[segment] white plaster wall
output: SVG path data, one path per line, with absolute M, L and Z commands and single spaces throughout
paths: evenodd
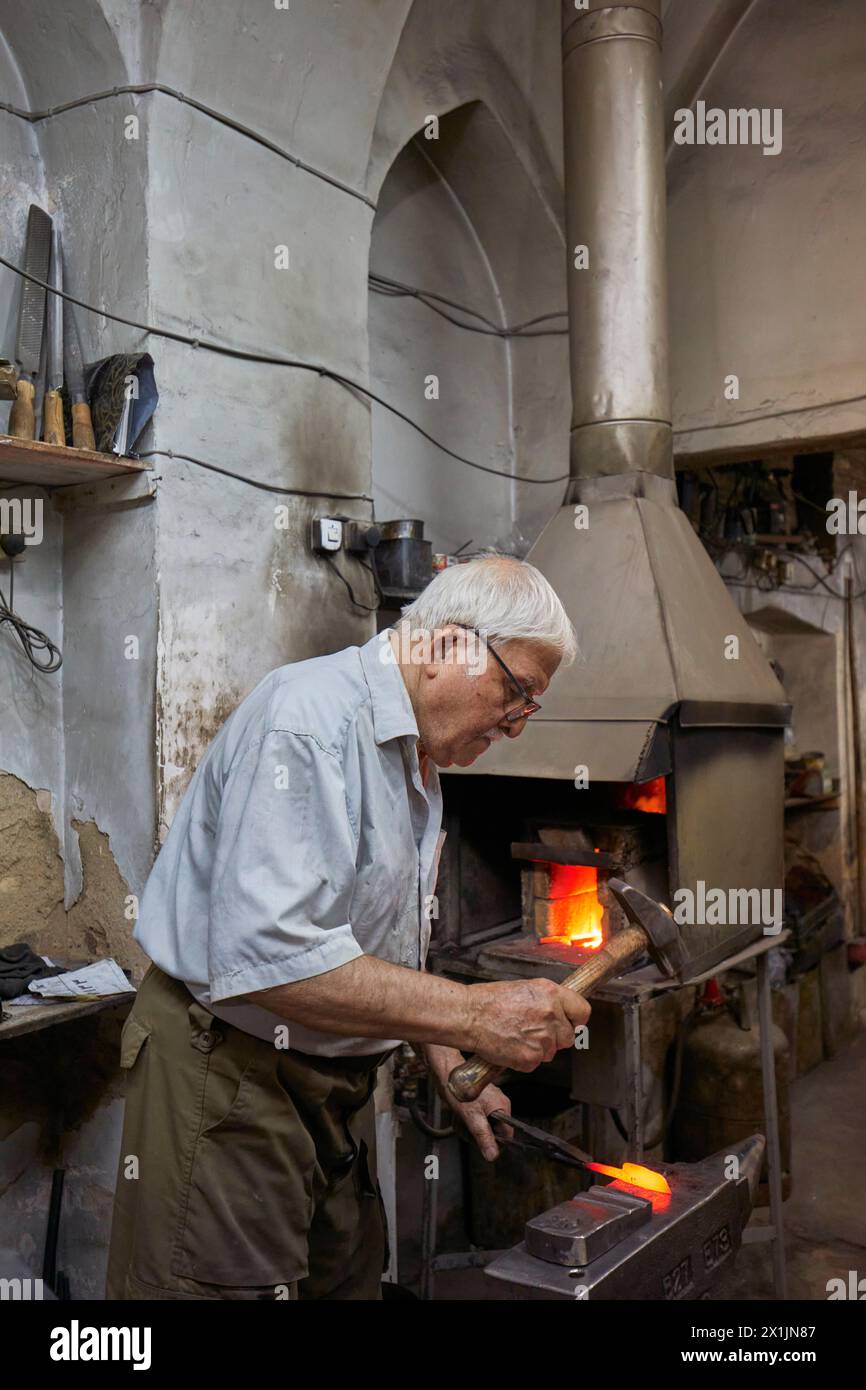
M 381 190 L 373 235 L 371 270 L 472 308 L 500 327 L 516 325 L 555 311 L 564 301 L 565 258 L 559 224 L 551 220 L 504 130 L 485 106 L 476 101 L 443 118 L 435 141 L 418 134 L 397 157 Z M 561 330 L 557 336 L 500 338 L 459 328 L 412 297 L 393 298 L 371 291 L 369 316 L 373 388 L 451 450 L 507 475 L 540 480 L 566 473 L 570 395 L 564 318 L 536 327 Z M 373 406 L 373 474 L 378 516 L 423 516 L 435 550 L 452 550 L 469 542 L 524 552 L 562 497 L 563 485 L 537 486 L 482 472 L 451 458 L 380 406 Z M 438 378 L 439 399 L 427 399 L 424 382 L 431 373 Z
M 28 718 L 29 737 L 17 739 L 14 724 L 0 729 L 0 765 L 34 785 L 51 789 L 66 868 L 66 903 L 72 903 L 81 889 L 80 858 L 71 819 L 93 820 L 107 833 L 118 866 L 136 892 L 144 883 L 153 845 L 153 642 L 144 630 L 155 623 L 154 588 L 147 576 L 152 563 L 153 533 L 126 524 L 123 563 L 119 565 L 111 515 L 103 511 L 95 522 L 62 521 L 46 499 L 48 529 L 38 586 L 36 564 L 29 559 L 16 573 L 16 606 L 28 620 L 45 629 L 64 650 L 64 666 L 56 676 L 38 676 L 20 663 L 0 663 L 0 682 L 18 672 L 12 719 Z M 15 214 L 2 230 L 4 254 L 22 264 L 27 205 L 35 200 L 51 214 L 61 233 L 68 290 L 94 304 L 133 318 L 147 317 L 147 252 L 144 196 L 147 166 L 146 112 L 142 111 L 139 139 L 124 139 L 123 117 L 138 110 L 134 97 L 118 97 L 65 112 L 34 125 L 4 112 L 0 116 L 11 150 L 27 151 L 7 164 L 8 204 Z M 130 80 L 123 56 L 96 0 L 60 5 L 34 0 L 23 19 L 19 6 L 0 2 L 0 24 L 7 67 L 2 96 L 24 109 L 39 110 Z M 144 345 L 141 334 L 82 311 L 77 316 L 86 361 Z M 137 665 L 124 661 L 108 625 L 132 609 L 137 614 L 145 654 Z M 5 351 L 13 356 L 21 281 L 3 268 L 0 278 L 0 322 L 6 305 Z M 67 61 L 59 65 L 44 62 L 48 37 L 60 42 Z M 37 597 L 50 567 L 56 591 L 47 606 Z
M 62 834 L 63 808 L 62 684 L 57 676 L 36 675 L 7 628 L 0 633 L 0 768 L 16 775 L 30 786 L 50 792 L 55 823 Z M 0 253 L 17 264 L 22 260 L 29 202 L 47 206 L 45 178 L 35 130 L 6 112 L 0 112 L 0 139 L 4 156 L 0 165 L 0 197 L 4 214 L 0 222 Z M 27 547 L 24 560 L 15 563 L 15 603 L 34 625 L 52 635 L 58 644 L 63 636 L 60 582 L 61 526 L 40 488 L 0 486 L 0 496 L 42 502 L 44 536 L 40 545 Z M 18 278 L 0 266 L 0 355 L 14 358 L 21 284 Z M 17 105 L 27 105 L 27 94 L 19 61 L 0 29 L 0 89 L 5 100 Z M 0 553 L 0 587 L 9 600 L 11 562 Z M 11 404 L 0 401 L 0 430 L 5 429 Z
M 161 400 L 151 446 L 190 455 L 275 487 L 361 496 L 353 500 L 280 496 L 216 475 L 191 464 L 161 458 L 158 510 L 160 835 L 164 833 L 193 768 L 225 717 L 267 671 L 280 664 L 364 640 L 372 629 L 368 615 L 353 606 L 328 566 L 308 553 L 309 520 L 317 513 L 370 517 L 370 415 L 364 399 L 311 371 L 230 360 L 165 342 L 159 348 Z M 362 384 L 367 380 L 366 278 L 373 211 L 369 204 L 187 107 L 157 95 L 150 114 L 149 269 L 153 315 L 160 323 L 246 349 L 318 363 Z M 362 190 L 372 122 L 404 6 L 360 4 L 350 10 L 304 4 L 242 16 L 230 5 L 168 5 L 155 61 L 161 79 L 243 122 L 355 190 Z M 339 563 L 364 602 L 372 600 L 369 576 L 343 556 Z M 276 506 L 288 507 L 289 530 L 275 529 Z M 276 269 L 275 250 L 288 247 L 289 269 Z
M 418 0 L 408 17 L 383 96 L 372 145 L 369 189 L 379 189 L 371 265 L 376 271 L 468 304 L 504 326 L 565 308 L 565 253 L 563 228 L 560 9 L 556 0 L 535 4 Z M 489 340 L 448 325 L 415 302 L 370 296 L 370 327 L 372 384 L 388 399 L 453 450 L 487 466 L 539 480 L 567 473 L 570 395 L 566 337 Z M 472 538 L 476 545 L 506 545 L 524 553 L 560 502 L 563 485 L 540 486 L 482 474 L 454 461 L 377 406 L 374 410 L 374 479 L 379 515 L 422 515 L 435 548 L 453 548 Z M 441 377 L 440 401 L 425 401 L 422 380 L 432 371 Z M 442 118 L 439 140 L 416 139 L 431 114 Z
M 461 330 L 413 298 L 393 299 L 371 291 L 369 313 L 372 388 L 451 449 L 494 468 L 514 473 L 513 401 L 509 347 L 504 340 Z M 372 271 L 449 297 L 502 324 L 504 307 L 484 249 L 466 213 L 419 143 L 408 145 L 395 164 L 380 197 L 371 261 Z M 378 405 L 373 407 L 373 475 L 378 518 L 421 517 L 434 550 L 452 551 L 474 539 L 477 547 L 510 530 L 513 508 L 509 481 L 475 471 L 452 459 Z M 427 378 L 436 375 L 438 398 L 427 398 Z
M 6 631 L 0 641 L 0 768 L 51 794 L 52 811 L 65 864 L 67 906 L 74 902 L 82 888 L 80 854 L 72 820 L 93 821 L 106 834 L 119 871 L 133 891 L 139 891 L 149 870 L 155 837 L 154 692 L 156 615 L 152 510 L 60 513 L 43 491 L 46 539 L 16 568 L 15 609 L 63 647 L 64 665 L 55 676 L 33 672 Z M 135 318 L 147 318 L 146 112 L 138 141 L 123 140 L 123 116 L 137 108 L 133 98 L 114 98 L 32 124 L 0 112 L 4 153 L 2 251 L 13 263 L 22 263 L 27 206 L 33 200 L 49 211 L 61 231 L 68 289 L 92 303 Z M 0 2 L 0 95 L 23 109 L 39 109 L 129 81 L 123 58 L 98 5 L 87 0 L 66 4 L 35 0 L 26 7 Z M 101 1298 L 121 1110 L 116 1102 L 100 1106 L 70 1137 L 59 1257 L 78 1297 Z M 39 1274 L 45 1237 L 51 1173 L 44 1164 L 45 1128 L 20 1116 L 20 1107 L 0 1151 L 0 1200 L 4 1238 Z M 141 336 L 81 312 L 79 322 L 86 361 L 141 345 Z M 5 356 L 13 356 L 21 282 L 5 269 L 0 272 L 0 318 Z M 133 633 L 142 644 L 138 662 L 124 660 L 123 639 Z M 8 597 L 8 565 L 0 561 L 0 581 Z M 22 919 L 20 936 L 28 938 L 28 923 Z M 0 429 L 9 416 L 4 404 Z
M 866 381 L 862 328 L 866 306 L 866 278 L 863 274 L 862 229 L 866 215 L 866 155 L 864 149 L 863 73 L 866 68 L 866 14 L 861 0 L 785 0 L 755 0 L 700 94 L 710 107 L 782 108 L 784 148 L 778 156 L 765 156 L 754 146 L 673 146 L 668 162 L 672 372 L 674 420 L 678 449 L 690 451 L 833 434 L 863 428 Z M 740 400 L 724 400 L 724 377 L 731 372 L 740 376 Z
M 32 200 L 43 205 L 46 194 L 44 177 L 35 129 L 6 112 L 0 110 L 0 136 L 2 140 L 3 158 L 0 168 L 0 185 L 4 215 L 0 224 L 0 248 L 7 259 L 16 260 L 21 254 L 25 239 L 28 207 Z M 13 357 L 20 287 L 18 279 L 0 267 L 0 330 L 2 334 L 2 355 Z M 0 86 L 4 100 L 18 106 L 26 106 L 28 102 L 22 74 L 16 55 L 0 27 Z M 0 402 L 0 425 L 4 426 L 8 417 L 9 403 Z

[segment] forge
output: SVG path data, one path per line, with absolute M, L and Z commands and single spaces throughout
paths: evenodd
M 559 672 L 518 740 L 496 743 L 477 765 L 444 776 L 448 840 L 443 860 L 440 917 L 434 946 L 441 964 L 495 978 L 521 968 L 572 967 L 622 923 L 603 886 L 612 872 L 673 907 L 676 893 L 699 895 L 701 883 L 721 892 L 780 893 L 783 881 L 784 729 L 791 715 L 782 687 L 676 499 L 669 400 L 660 6 L 657 0 L 639 7 L 592 2 L 585 10 L 562 4 L 566 223 L 568 246 L 590 248 L 568 277 L 572 413 L 568 494 L 526 557 L 552 582 L 575 626 L 581 651 L 574 666 Z M 694 921 L 683 926 L 688 980 L 750 945 L 764 930 L 759 913 L 754 921 Z
M 463 979 L 565 978 L 627 924 L 607 883 L 619 877 L 672 910 L 685 902 L 779 903 L 784 884 L 784 740 L 791 713 L 782 686 L 676 498 L 668 375 L 665 191 L 659 0 L 636 7 L 618 0 L 578 10 L 566 0 L 562 8 L 566 237 L 575 254 L 568 282 L 571 385 L 570 478 L 564 500 L 526 557 L 550 581 L 575 625 L 580 651 L 575 664 L 557 673 L 518 739 L 496 742 L 476 765 L 444 774 L 445 840 L 431 953 L 435 970 Z M 616 1182 L 529 1222 L 525 1242 L 490 1266 L 489 1273 L 536 1297 L 575 1297 L 574 1249 L 584 1241 L 586 1285 L 599 1297 L 699 1297 L 734 1253 L 751 1207 L 753 1167 L 763 1162 L 764 1141 L 753 1137 L 741 1156 L 750 1178 L 731 1183 L 722 1174 L 722 1157 L 669 1168 L 672 1193 L 663 1210 Z M 649 1060 L 647 1008 L 663 975 L 648 957 L 593 991 L 588 1051 L 562 1054 L 541 1074 L 584 1108 L 585 1143 L 611 1162 L 620 1139 L 630 1160 L 665 1148 L 674 1084 L 662 1074 L 678 1033 L 672 1012 Z M 753 947 L 767 930 L 761 911 L 680 913 L 684 965 L 678 984 L 697 982 Z

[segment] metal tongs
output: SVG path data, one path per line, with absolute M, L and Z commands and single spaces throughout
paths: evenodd
M 584 1168 L 590 1167 L 593 1161 L 590 1155 L 561 1139 L 545 1131 L 536 1128 L 502 1111 L 489 1112 L 488 1119 L 511 1127 L 518 1132 L 520 1137 L 507 1138 L 494 1131 L 498 1143 L 521 1149 L 533 1151 L 568 1166 Z

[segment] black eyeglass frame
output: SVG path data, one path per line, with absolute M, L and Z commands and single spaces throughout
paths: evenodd
M 516 689 L 525 703 L 520 709 L 505 713 L 503 717 L 507 723 L 515 723 L 534 714 L 541 709 L 541 705 L 531 697 L 529 693 L 518 679 L 482 632 L 476 628 L 459 622 L 453 625 L 474 633 L 484 642 L 485 646 Z

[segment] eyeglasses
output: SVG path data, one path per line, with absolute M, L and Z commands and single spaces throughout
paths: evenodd
M 523 704 L 515 710 L 508 712 L 503 716 L 506 722 L 515 723 L 532 715 L 541 709 L 541 705 L 531 697 L 529 693 L 489 642 L 478 629 L 461 623 L 455 625 L 473 633 L 483 641 L 487 649 L 501 668 L 522 699 Z

